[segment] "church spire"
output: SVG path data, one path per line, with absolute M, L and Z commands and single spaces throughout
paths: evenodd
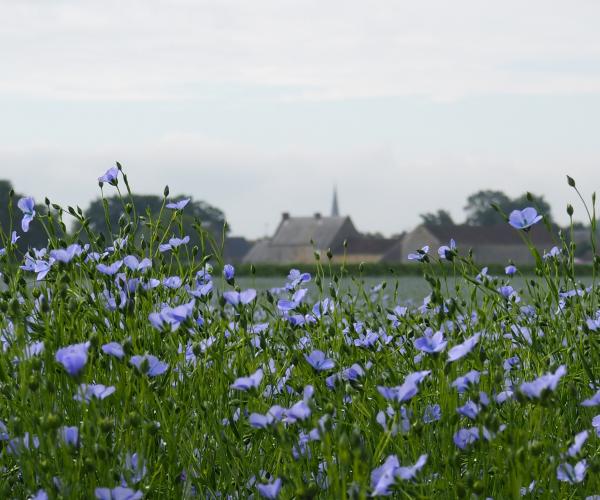
M 338 217 L 339 215 L 339 211 L 337 193 L 337 188 L 338 187 L 334 186 L 333 197 L 331 213 L 332 218 L 333 217 Z

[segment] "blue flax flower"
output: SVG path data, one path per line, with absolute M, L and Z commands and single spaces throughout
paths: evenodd
M 423 468 L 427 461 L 428 455 L 424 454 L 420 456 L 415 464 L 411 466 L 401 466 L 396 455 L 389 455 L 383 465 L 373 470 L 371 475 L 372 496 L 388 496 L 392 494 L 391 488 L 395 483 L 397 479 L 408 480 L 414 479 L 419 471 Z
M 265 428 L 274 423 L 281 421 L 285 413 L 286 409 L 278 405 L 273 405 L 266 414 L 253 413 L 249 416 L 248 420 L 250 425 L 254 428 Z
M 538 215 L 536 209 L 532 207 L 528 207 L 522 210 L 514 210 L 510 213 L 509 218 L 509 224 L 513 227 L 517 229 L 526 230 L 538 222 L 542 219 L 542 215 Z
M 190 236 L 186 236 L 180 239 L 181 238 L 174 237 L 170 239 L 168 243 L 159 245 L 159 252 L 165 252 L 174 249 L 186 244 L 190 241 Z
M 114 393 L 117 389 L 113 386 L 106 386 L 102 384 L 81 384 L 79 387 L 79 392 L 75 395 L 74 399 L 81 402 L 86 401 L 84 402 L 88 403 L 94 398 L 102 400 Z
M 476 333 L 476 334 L 469 338 L 468 338 L 462 343 L 451 348 L 448 353 L 448 362 L 452 362 L 460 359 L 472 351 L 472 350 L 478 342 L 480 337 L 480 333 Z
M 285 313 L 294 309 L 297 308 L 304 298 L 307 292 L 307 289 L 299 289 L 292 295 L 292 300 L 282 299 L 279 300 L 277 306 L 280 311 Z
M 462 406 L 457 408 L 457 412 L 462 415 L 472 420 L 475 420 L 481 409 L 478 405 L 471 400 L 469 400 Z
M 79 431 L 78 427 L 74 426 L 64 426 L 59 429 L 59 434 L 64 442 L 66 444 L 72 446 L 78 446 L 79 440 Z
M 141 356 L 139 355 L 134 356 L 130 359 L 130 363 L 135 366 L 139 370 L 141 370 L 147 362 L 147 368 L 145 374 L 151 377 L 154 377 L 162 374 L 166 372 L 169 366 L 167 363 L 161 361 L 155 356 L 149 354 Z
M 390 387 L 378 386 L 377 388 L 380 393 L 385 399 L 399 402 L 403 402 L 408 400 L 415 396 L 418 392 L 418 384 L 432 372 L 429 370 L 409 374 L 402 385 L 394 387 Z
M 559 481 L 566 482 L 573 484 L 582 482 L 585 478 L 587 470 L 587 460 L 581 460 L 574 466 L 568 463 L 562 463 L 558 465 L 556 473 L 557 473 L 557 478 Z
M 91 342 L 85 342 L 72 345 L 60 349 L 56 352 L 55 357 L 56 361 L 62 364 L 66 371 L 72 376 L 77 375 L 84 367 L 87 361 L 87 352 Z
M 183 210 L 187 205 L 190 201 L 190 198 L 186 198 L 176 202 L 171 202 L 166 204 L 166 208 L 174 210 Z
M 123 263 L 132 271 L 144 271 L 152 266 L 152 261 L 148 258 L 144 258 L 140 261 L 137 257 L 132 255 L 129 255 L 123 258 Z
M 102 351 L 105 353 L 115 357 L 119 359 L 123 358 L 125 354 L 122 345 L 117 342 L 110 342 L 102 346 Z
M 453 440 L 456 446 L 461 449 L 465 449 L 469 445 L 473 443 L 479 439 L 479 429 L 476 427 L 469 428 L 462 428 L 454 435 Z
M 25 197 L 20 199 L 17 204 L 18 208 L 24 213 L 23 218 L 21 224 L 23 232 L 28 232 L 30 223 L 34 218 L 36 213 L 35 210 L 35 202 L 33 198 L 29 197 Z
M 246 391 L 253 388 L 258 388 L 262 380 L 263 376 L 263 369 L 259 368 L 256 372 L 247 377 L 242 377 L 238 378 L 232 383 L 230 387 L 234 389 L 242 391 Z
M 585 400 L 580 404 L 583 406 L 590 407 L 600 405 L 600 390 L 598 390 L 592 397 Z
M 108 488 L 95 488 L 95 495 L 97 500 L 140 500 L 143 498 L 143 494 L 140 490 L 136 491 L 130 488 L 120 486 L 112 489 Z
M 548 373 L 538 378 L 531 382 L 525 382 L 521 384 L 520 389 L 523 394 L 530 398 L 540 398 L 543 392 L 547 390 L 551 391 L 555 390 L 562 376 L 564 376 L 567 371 L 565 365 L 560 365 L 554 374 Z
M 425 245 L 415 253 L 410 253 L 407 258 L 414 261 L 424 262 L 428 261 L 428 257 L 429 247 L 428 245 Z
M 427 424 L 432 423 L 441 419 L 441 408 L 439 404 L 433 404 L 435 405 L 430 405 L 426 407 L 423 415 L 423 422 Z
M 81 255 L 83 251 L 82 246 L 77 244 L 73 244 L 64 249 L 56 249 L 50 251 L 50 256 L 56 261 L 64 263 L 69 263 L 72 259 Z
M 578 454 L 583 446 L 587 440 L 589 436 L 589 430 L 584 430 L 576 435 L 574 438 L 574 443 L 569 447 L 568 452 L 568 456 L 574 457 Z
M 116 274 L 119 270 L 123 263 L 123 261 L 122 260 L 118 260 L 113 263 L 109 265 L 108 265 L 101 263 L 96 266 L 98 271 L 103 274 L 110 276 L 112 276 Z
M 280 490 L 282 486 L 282 480 L 279 478 L 277 478 L 269 483 L 265 484 L 258 484 L 257 487 L 259 494 L 264 498 L 270 499 L 274 499 L 278 498 Z
M 234 278 L 235 274 L 235 270 L 234 266 L 230 264 L 226 264 L 223 268 L 223 275 L 226 281 L 230 281 Z
M 600 415 L 596 415 L 592 420 L 592 426 L 596 431 L 597 436 L 600 437 Z
M 98 182 L 116 184 L 117 176 L 118 178 L 118 173 L 119 171 L 117 167 L 111 167 L 106 171 L 104 175 L 103 175 L 98 178 Z
M 475 384 L 479 382 L 480 372 L 476 370 L 471 370 L 464 375 L 458 377 L 452 382 L 451 386 L 456 388 L 459 393 L 465 392 L 470 384 Z
M 414 344 L 417 349 L 424 352 L 431 354 L 442 352 L 445 348 L 448 342 L 444 339 L 443 332 L 441 330 L 432 335 L 426 335 L 422 337 L 418 338 L 414 340 Z
M 445 245 L 439 247 L 438 252 L 440 259 L 451 260 L 455 252 L 456 248 L 456 244 L 454 239 L 450 239 L 449 246 Z
M 509 276 L 513 276 L 517 271 L 517 268 L 513 265 L 509 265 L 505 267 L 505 274 Z
M 335 366 L 335 362 L 331 358 L 326 358 L 325 353 L 319 350 L 315 350 L 309 355 L 305 355 L 306 360 L 314 369 L 318 371 L 322 371 L 331 369 Z
M 234 306 L 241 304 L 247 305 L 255 299 L 256 295 L 256 289 L 248 289 L 240 292 L 234 291 L 227 291 L 223 293 L 223 297 L 226 301 L 228 303 Z

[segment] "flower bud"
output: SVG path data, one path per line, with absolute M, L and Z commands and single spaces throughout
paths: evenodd
M 568 204 L 567 207 L 567 214 L 571 217 L 573 215 L 574 211 L 573 206 L 570 204 Z
M 567 179 L 568 183 L 569 186 L 575 188 L 576 186 L 574 179 L 567 175 Z

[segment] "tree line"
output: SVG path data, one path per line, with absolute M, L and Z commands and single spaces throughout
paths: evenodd
M 166 196 L 133 194 L 121 197 L 117 194 L 93 200 L 85 210 L 81 210 L 81 216 L 86 219 L 90 233 L 100 236 L 108 243 L 112 240 L 112 234 L 117 234 L 124 221 L 123 215 L 126 208 L 142 217 L 146 221 L 155 221 L 167 227 L 173 211 L 165 208 L 165 201 L 176 201 L 188 198 L 191 199 L 183 211 L 182 224 L 171 228 L 174 235 L 190 235 L 190 245 L 200 244 L 198 224 L 204 234 L 209 233 L 215 242 L 220 242 L 230 231 L 223 211 L 203 201 L 195 200 L 190 196 L 182 195 L 166 198 Z M 15 192 L 11 182 L 7 180 L 0 180 L 0 229 L 9 239 L 11 231 L 16 230 L 19 236 L 17 244 L 22 252 L 30 248 L 42 248 L 47 245 L 48 237 L 45 229 L 39 220 L 33 220 L 27 233 L 21 231 L 20 222 L 22 215 L 17 206 L 17 201 L 26 195 Z M 75 222 L 72 227 L 64 228 L 66 233 L 77 233 L 83 242 L 87 242 L 87 232 L 83 231 L 80 223 Z M 37 203 L 35 209 L 37 214 L 46 214 L 50 211 L 56 211 L 58 207 L 48 203 Z M 145 231 L 143 222 L 134 237 L 140 237 Z
M 502 191 L 492 190 L 481 190 L 467 197 L 467 202 L 464 208 L 466 215 L 465 224 L 472 226 L 488 226 L 500 224 L 504 222 L 501 212 L 507 215 L 512 211 L 518 209 L 520 210 L 528 206 L 533 206 L 539 213 L 543 214 L 551 225 L 555 225 L 552 215 L 550 204 L 541 196 L 525 193 L 515 198 L 511 198 Z M 450 213 L 444 209 L 438 209 L 437 211 L 425 213 L 420 215 L 422 222 L 427 225 L 446 226 L 456 225 Z

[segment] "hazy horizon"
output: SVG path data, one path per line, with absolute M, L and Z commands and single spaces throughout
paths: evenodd
M 576 220 L 583 220 L 583 210 L 564 177 L 571 174 L 588 197 L 599 187 L 600 147 L 595 133 L 600 129 L 600 33 L 597 29 L 600 7 L 597 2 L 546 1 L 487 3 L 472 0 L 449 3 L 439 0 L 414 3 L 383 0 L 375 5 L 356 1 L 183 1 L 150 0 L 145 2 L 38 1 L 0 2 L 0 52 L 4 76 L 0 82 L 0 178 L 10 179 L 17 191 L 68 205 L 86 206 L 99 195 L 96 179 L 117 161 L 123 163 L 135 192 L 160 194 L 167 183 L 172 194 L 186 193 L 224 210 L 235 234 L 253 238 L 273 234 L 283 212 L 299 215 L 330 212 L 333 186 L 337 185 L 341 213 L 351 216 L 358 230 L 392 235 L 419 224 L 419 214 L 445 208 L 460 222 L 467 196 L 481 189 L 497 189 L 513 197 L 528 191 L 545 196 L 558 223 L 567 223 L 566 203 L 574 203 Z

